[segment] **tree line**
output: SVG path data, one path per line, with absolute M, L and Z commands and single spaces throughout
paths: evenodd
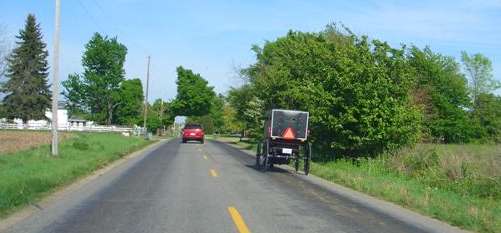
M 125 78 L 124 64 L 127 53 L 127 47 L 118 41 L 116 37 L 112 38 L 95 33 L 86 45 L 82 58 L 83 74 L 70 74 L 66 80 L 62 82 L 63 89 L 62 94 L 71 117 L 80 118 L 93 121 L 99 124 L 116 125 L 142 125 L 144 102 L 143 87 L 140 78 L 129 79 Z M 0 65 L 5 61 L 5 69 L 0 68 L 0 75 L 5 71 L 5 81 L 1 83 L 1 91 L 4 97 L 0 103 L 0 118 L 14 119 L 19 118 L 25 121 L 46 119 L 45 113 L 51 106 L 51 93 L 48 81 L 48 51 L 42 37 L 41 27 L 36 21 L 36 16 L 29 14 L 24 27 L 17 36 L 16 46 L 11 53 L 5 56 Z M 161 119 L 168 108 L 163 106 L 164 100 L 157 100 L 152 104 L 148 103 L 148 123 L 153 126 L 152 131 L 170 124 L 169 118 Z M 5 49 L 0 55 L 6 55 Z
M 62 82 L 63 90 L 61 94 L 64 98 L 70 117 L 90 120 L 99 124 L 116 125 L 142 125 L 145 106 L 142 81 L 138 78 L 126 79 L 124 65 L 127 53 L 127 47 L 115 38 L 95 33 L 85 46 L 82 58 L 83 72 L 71 74 Z M 5 77 L 5 82 L 1 84 L 1 92 L 5 95 L 0 104 L 0 118 L 14 119 L 19 118 L 26 122 L 30 120 L 39 120 L 46 119 L 45 112 L 50 109 L 52 97 L 48 80 L 48 52 L 42 36 L 41 27 L 36 21 L 35 16 L 30 14 L 26 20 L 25 27 L 18 33 L 16 44 L 16 48 L 2 60 L 1 65 L 6 62 Z M 170 102 L 160 99 L 147 103 L 147 124 L 150 131 L 154 132 L 173 123 L 175 116 L 180 115 L 189 116 L 192 121 L 202 121 L 210 133 L 222 125 L 221 120 L 212 121 L 222 115 L 222 110 L 223 97 L 215 93 L 206 80 L 189 69 L 179 66 L 177 70 L 178 82 L 178 93 L 175 99 Z M 6 52 L 2 49 L 0 54 L 3 58 Z M 0 65 L 0 74 L 4 71 Z
M 354 34 L 348 28 L 330 24 L 323 31 L 316 33 L 289 31 L 286 35 L 252 48 L 256 56 L 256 62 L 240 72 L 247 84 L 229 90 L 227 101 L 235 112 L 234 117 L 252 138 L 261 138 L 264 111 L 274 108 L 296 109 L 310 111 L 311 140 L 322 150 L 350 156 L 360 156 L 371 155 L 420 142 L 455 143 L 484 142 L 501 142 L 501 98 L 491 93 L 501 85 L 492 77 L 492 66 L 490 60 L 481 54 L 470 54 L 462 52 L 462 65 L 453 58 L 434 52 L 428 46 L 422 49 L 415 46 L 392 47 L 386 42 Z
M 428 47 L 422 48 L 404 45 L 398 48 L 391 47 L 387 42 L 356 35 L 347 28 L 331 24 L 319 33 L 291 31 L 273 41 L 268 41 L 261 47 L 253 45 L 252 49 L 256 55 L 256 63 L 238 71 L 245 84 L 230 89 L 226 95 L 216 94 L 201 76 L 183 68 L 178 68 L 178 94 L 171 104 L 171 115 L 189 115 L 187 122 L 201 123 L 209 133 L 240 134 L 258 141 L 262 136 L 265 111 L 274 108 L 296 109 L 310 112 L 311 139 L 320 150 L 348 156 L 369 156 L 419 142 L 446 143 L 501 143 L 501 98 L 492 92 L 501 86 L 493 77 L 491 60 L 481 54 L 469 54 L 463 51 L 461 55 L 461 64 L 451 57 L 434 52 Z
M 256 63 L 238 71 L 240 76 L 245 80 L 245 84 L 231 89 L 224 95 L 217 93 L 201 75 L 181 66 L 177 67 L 177 95 L 172 101 L 156 100 L 148 105 L 148 124 L 151 131 L 173 124 L 174 116 L 188 116 L 187 122 L 202 123 L 208 133 L 239 133 L 257 140 L 261 137 L 265 111 L 275 107 L 310 111 L 311 138 L 315 145 L 323 150 L 351 156 L 371 155 L 420 142 L 456 143 L 483 142 L 501 142 L 501 98 L 492 92 L 501 86 L 493 77 L 491 61 L 481 54 L 469 54 L 462 51 L 461 64 L 453 58 L 433 51 L 428 47 L 420 48 L 412 45 L 395 48 L 385 42 L 354 34 L 348 28 L 330 24 L 322 31 L 313 33 L 309 32 L 289 31 L 286 35 L 252 48 L 256 56 Z M 133 125 L 142 123 L 144 104 L 143 86 L 140 79 L 126 79 L 123 67 L 128 49 L 115 38 L 95 33 L 86 45 L 82 59 L 83 73 L 71 74 L 63 83 L 63 95 L 71 115 L 104 124 Z M 0 107 L 0 117 L 28 119 L 43 119 L 45 110 L 49 108 L 51 96 L 47 79 L 48 74 L 47 51 L 40 28 L 33 15 L 28 15 L 26 24 L 17 37 L 16 47 L 6 59 L 6 81 L 2 83 L 1 90 L 4 94 Z

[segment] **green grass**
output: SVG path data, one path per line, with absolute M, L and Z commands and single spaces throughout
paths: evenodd
M 48 193 L 52 192 L 57 188 L 70 183 L 80 177 L 87 175 L 112 161 L 122 157 L 151 143 L 151 141 L 146 141 L 140 137 L 125 137 L 119 134 L 107 133 L 76 133 L 73 138 L 63 141 L 60 145 L 60 156 L 51 158 L 49 145 L 44 145 L 37 148 L 3 155 L 0 156 L 0 217 L 4 217 L 16 209 L 25 205 L 36 201 Z
M 342 160 L 312 163 L 311 173 L 328 180 L 403 206 L 421 213 L 441 220 L 462 228 L 478 232 L 501 232 L 501 145 L 450 145 L 420 144 L 412 148 L 406 148 L 391 155 L 384 155 L 374 159 Z M 242 142 L 234 138 L 217 138 L 223 141 L 229 142 L 245 149 L 256 149 L 250 142 Z

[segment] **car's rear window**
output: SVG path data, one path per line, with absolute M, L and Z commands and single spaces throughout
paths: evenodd
M 186 125 L 185 125 L 184 129 L 200 129 L 202 128 L 201 125 L 197 124 L 188 124 Z

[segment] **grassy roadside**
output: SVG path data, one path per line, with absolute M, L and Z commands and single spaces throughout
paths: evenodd
M 125 137 L 119 134 L 107 133 L 76 133 L 70 139 L 63 141 L 60 145 L 60 155 L 54 158 L 50 156 L 50 149 L 49 145 L 43 145 L 33 149 L 0 155 L 0 217 L 5 217 L 14 210 L 27 204 L 35 201 L 59 187 L 70 183 L 78 178 L 88 174 L 125 155 L 144 147 L 152 142 L 139 137 Z
M 350 160 L 343 160 L 313 163 L 311 173 L 328 180 L 403 206 L 421 213 L 441 220 L 462 228 L 478 232 L 501 232 L 501 145 L 438 145 L 422 144 L 410 149 L 405 149 L 393 156 L 384 156 L 374 159 L 365 159 L 354 162 Z M 237 138 L 218 137 L 219 140 L 229 142 L 243 149 L 255 150 L 255 145 L 248 142 L 239 142 Z

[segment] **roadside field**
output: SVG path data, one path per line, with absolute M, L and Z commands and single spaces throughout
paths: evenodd
M 144 140 L 142 137 L 125 137 L 119 134 L 113 133 L 72 133 L 72 137 L 62 141 L 60 145 L 60 155 L 56 157 L 50 156 L 50 146 L 46 144 L 33 149 L 24 150 L 0 156 L 0 217 L 4 217 L 14 210 L 27 204 L 35 201 L 59 187 L 70 183 L 74 181 L 78 178 L 86 175 L 104 166 L 112 161 L 120 158 L 153 142 Z
M 38 147 L 38 146 L 51 143 L 51 133 L 48 131 L 17 130 L 16 130 L 0 130 L 0 155 L 11 153 L 18 151 L 30 149 Z M 60 141 L 64 140 L 71 137 L 71 133 L 61 132 L 60 135 Z
M 318 162 L 313 162 L 311 173 L 325 179 L 400 205 L 459 227 L 478 232 L 501 232 L 501 145 L 453 145 L 419 144 L 412 148 L 405 148 L 392 155 L 384 155 L 374 159 L 346 160 L 342 159 L 334 161 Z M 220 137 L 216 139 L 236 145 L 241 148 L 255 151 L 256 146 L 249 142 L 240 142 L 238 138 Z

